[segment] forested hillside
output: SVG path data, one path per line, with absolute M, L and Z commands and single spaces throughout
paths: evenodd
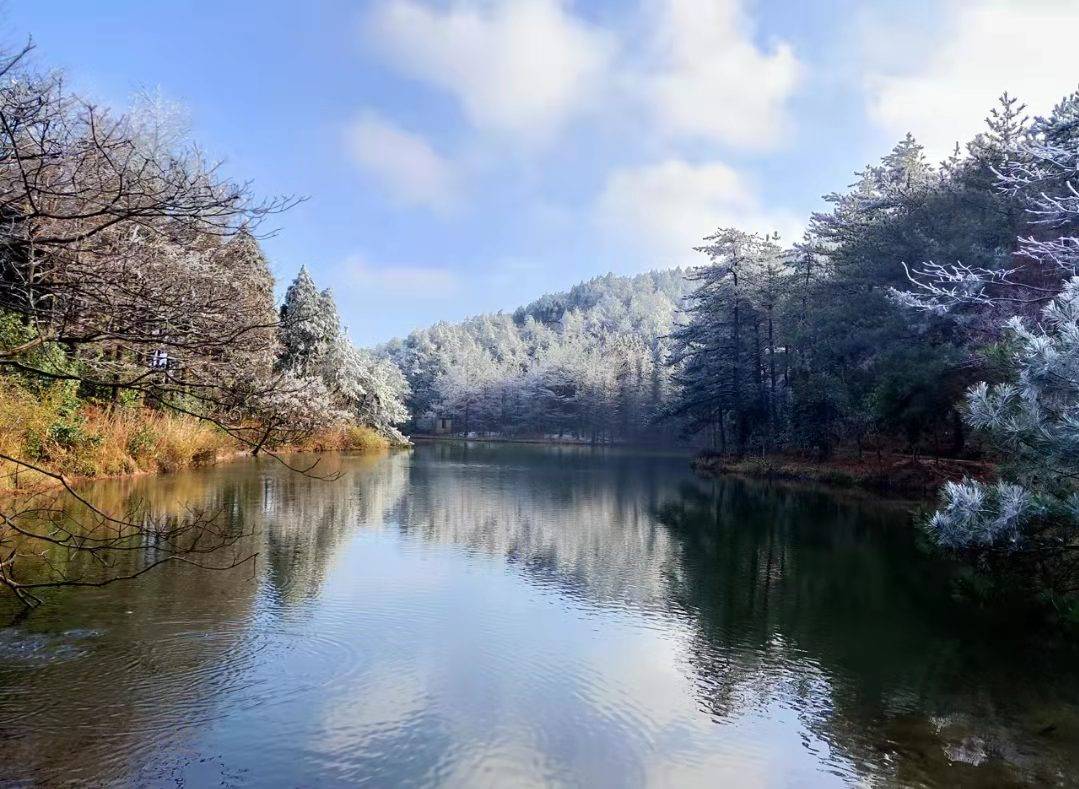
M 594 442 L 662 442 L 675 440 L 679 426 L 656 418 L 670 402 L 672 378 L 666 363 L 671 348 L 669 336 L 680 304 L 689 288 L 682 270 L 668 270 L 631 277 L 608 275 L 582 283 L 563 293 L 545 295 L 511 314 L 480 315 L 458 324 L 440 323 L 384 347 L 408 378 L 412 393 L 409 403 L 417 428 L 429 430 L 434 416 L 453 418 L 453 432 L 572 439 Z

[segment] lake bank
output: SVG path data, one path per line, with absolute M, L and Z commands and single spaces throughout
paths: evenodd
M 6 406 L 0 420 L 0 457 L 0 471 L 0 494 L 10 497 L 30 495 L 56 487 L 125 477 L 174 473 L 185 469 L 211 466 L 251 455 L 251 449 L 209 422 L 192 416 L 130 406 L 106 408 L 84 403 L 71 406 L 45 397 L 34 401 L 28 393 L 9 389 L 0 391 L 0 405 Z M 363 425 L 340 425 L 318 431 L 302 442 L 265 448 L 263 453 L 278 455 L 340 451 L 385 451 L 396 445 L 390 439 Z
M 995 466 L 986 462 L 938 458 L 916 458 L 910 455 L 890 454 L 855 457 L 838 456 L 822 461 L 810 460 L 800 456 L 776 455 L 736 458 L 706 451 L 698 455 L 692 462 L 694 470 L 705 476 L 735 475 L 751 478 L 807 482 L 847 489 L 854 488 L 881 495 L 894 495 L 923 499 L 935 498 L 943 483 L 969 477 L 984 480 L 991 476 Z
M 602 450 L 606 449 L 639 451 L 660 456 L 685 457 L 692 458 L 696 450 L 690 447 L 671 447 L 625 442 L 616 442 L 594 443 L 582 440 L 549 438 L 485 437 L 468 437 L 448 435 L 412 434 L 408 438 L 416 443 L 479 444 L 485 443 L 496 444 L 565 447 Z
M 797 455 L 733 456 L 687 447 L 661 447 L 621 442 L 597 443 L 572 438 L 482 437 L 466 437 L 454 435 L 412 434 L 409 438 L 418 443 L 475 444 L 479 443 L 627 450 L 674 457 L 686 457 L 695 471 L 705 477 L 731 475 L 749 478 L 818 484 L 838 489 L 855 489 L 880 496 L 922 500 L 936 497 L 941 486 L 946 482 L 969 477 L 982 480 L 990 478 L 995 470 L 995 464 L 961 459 L 917 457 L 898 453 L 851 455 L 838 454 L 826 460 L 816 460 Z

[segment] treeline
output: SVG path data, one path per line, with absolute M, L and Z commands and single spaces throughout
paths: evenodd
M 452 419 L 452 432 L 467 435 L 521 436 L 572 439 L 591 442 L 662 442 L 676 439 L 676 427 L 654 419 L 670 399 L 672 380 L 666 363 L 675 314 L 688 288 L 681 270 L 646 273 L 633 278 L 609 275 L 585 282 L 564 293 L 548 294 L 511 314 L 481 315 L 458 324 L 440 323 L 384 347 L 408 378 L 411 394 L 407 403 L 415 419 L 413 426 L 424 432 L 434 429 L 434 418 Z
M 914 289 L 906 268 L 960 261 L 976 270 L 1003 271 L 1021 264 L 1018 239 L 1031 225 L 1020 193 L 1001 188 L 998 172 L 1015 164 L 1027 130 L 1016 100 L 1006 97 L 990 116 L 985 132 L 937 167 L 928 162 L 921 146 L 909 135 L 876 164 L 859 172 L 848 191 L 826 195 L 832 209 L 812 215 L 803 240 L 784 248 L 776 238 L 724 228 L 707 238 L 700 250 L 710 263 L 689 273 L 695 287 L 676 332 L 672 357 L 679 394 L 670 412 L 690 429 L 704 431 L 715 449 L 728 452 L 799 450 L 825 458 L 838 446 L 882 446 L 907 452 L 960 455 L 967 449 L 967 430 L 961 418 L 961 395 L 973 382 L 994 376 L 992 356 L 982 350 L 1000 334 L 997 309 L 914 310 L 897 294 Z

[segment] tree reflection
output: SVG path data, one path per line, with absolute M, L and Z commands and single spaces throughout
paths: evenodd
M 409 453 L 335 458 L 335 482 L 294 475 L 270 462 L 247 462 L 166 477 L 123 480 L 92 487 L 94 499 L 116 511 L 137 502 L 165 515 L 191 506 L 214 507 L 252 536 L 247 548 L 260 554 L 256 573 L 202 573 L 173 567 L 124 585 L 60 599 L 17 629 L 0 633 L 0 748 L 13 780 L 45 781 L 60 775 L 93 784 L 169 780 L 154 764 L 182 762 L 196 732 L 238 709 L 262 710 L 304 686 L 309 671 L 334 676 L 333 654 L 304 653 L 332 625 L 352 634 L 371 662 L 362 675 L 387 695 L 365 695 L 372 716 L 393 709 L 403 717 L 394 737 L 338 743 L 348 751 L 363 746 L 370 765 L 406 781 L 409 763 L 399 754 L 451 748 L 448 710 L 428 707 L 428 674 L 401 671 L 410 654 L 380 628 L 402 615 L 401 628 L 465 625 L 490 636 L 490 666 L 518 647 L 474 621 L 456 622 L 436 583 L 398 609 L 393 589 L 348 587 L 348 576 L 365 572 L 366 556 L 393 556 L 418 577 L 431 566 L 408 557 L 466 558 L 437 564 L 438 571 L 504 572 L 502 589 L 541 589 L 568 608 L 654 630 L 678 664 L 663 667 L 700 702 L 687 711 L 672 702 L 671 721 L 684 713 L 713 731 L 698 709 L 721 726 L 748 716 L 796 716 L 804 745 L 821 767 L 860 781 L 905 784 L 990 785 L 1066 783 L 1079 767 L 1079 723 L 1073 655 L 1000 630 L 1001 612 L 976 608 L 952 596 L 953 567 L 918 552 L 905 509 L 872 499 L 845 499 L 816 490 L 727 479 L 711 482 L 689 477 L 684 460 L 584 448 L 438 444 Z M 453 673 L 471 668 L 467 638 L 453 664 L 431 644 L 442 675 L 470 689 L 474 680 Z M 355 723 L 357 700 L 329 694 L 341 720 Z M 357 609 L 377 592 L 385 619 L 358 620 Z M 366 537 L 375 537 L 382 554 L 348 553 Z M 506 698 L 492 698 L 509 720 L 518 712 Z M 404 702 L 406 680 L 413 683 L 413 707 Z M 568 712 L 552 700 L 550 721 Z M 656 664 L 631 664 L 646 675 Z M 646 766 L 627 755 L 628 770 Z
M 665 601 L 671 547 L 668 533 L 653 517 L 660 502 L 673 491 L 672 470 L 684 468 L 684 461 L 568 446 L 511 447 L 483 445 L 441 444 L 433 448 L 440 462 L 416 464 L 408 497 L 402 499 L 398 518 L 404 531 L 421 535 L 427 540 L 503 557 L 521 568 L 539 583 L 556 584 L 566 593 L 580 595 L 594 603 L 657 606 Z
M 224 522 L 248 534 L 243 548 L 260 554 L 260 565 L 229 572 L 200 571 L 185 567 L 163 567 L 132 582 L 91 590 L 57 590 L 51 607 L 38 610 L 22 627 L 0 630 L 0 759 L 5 764 L 3 780 L 38 782 L 46 775 L 92 785 L 171 782 L 170 765 L 183 758 L 185 740 L 219 713 L 239 703 L 256 704 L 272 699 L 274 688 L 256 688 L 238 702 L 239 680 L 270 660 L 279 645 L 268 639 L 265 617 L 283 618 L 290 607 L 317 594 L 349 531 L 359 524 L 376 528 L 404 492 L 408 475 L 404 457 L 338 457 L 342 476 L 334 482 L 295 475 L 271 461 L 240 463 L 158 477 L 129 478 L 96 484 L 86 491 L 93 503 L 116 512 L 144 509 L 162 517 L 198 506 L 220 512 Z M 52 562 L 89 562 L 84 552 L 54 552 Z M 134 553 L 125 559 L 135 569 L 144 558 Z M 147 747 L 172 760 L 147 757 Z
M 1076 698 L 1079 689 L 1066 657 L 1002 633 L 991 612 L 975 610 L 952 597 L 952 568 L 917 551 L 906 516 L 875 501 L 844 501 L 832 495 L 789 487 L 726 480 L 683 487 L 678 498 L 666 501 L 657 514 L 678 547 L 670 591 L 679 604 L 695 612 L 698 631 L 691 656 L 701 700 L 716 717 L 730 716 L 747 704 L 775 701 L 795 708 L 807 727 L 866 776 L 887 776 L 898 783 L 997 786 L 1018 783 L 1060 783 L 1078 764 L 1076 707 L 1061 700 Z

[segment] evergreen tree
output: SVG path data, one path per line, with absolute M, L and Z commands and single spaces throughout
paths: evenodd
M 321 358 L 336 337 L 336 332 L 329 334 L 326 330 L 327 321 L 323 313 L 327 303 L 304 266 L 300 270 L 288 288 L 280 310 L 280 323 L 279 336 L 281 347 L 279 362 L 280 369 L 305 377 L 313 375 L 318 371 Z
M 992 485 L 969 479 L 944 486 L 941 508 L 929 521 L 930 531 L 943 546 L 961 549 L 991 549 L 1037 556 L 1044 570 L 1046 561 L 1063 562 L 1069 574 L 1074 569 L 1068 560 L 1079 540 L 1079 389 L 1079 277 L 1067 282 L 1061 294 L 1044 309 L 1040 323 L 1033 326 L 1016 317 L 1007 326 L 1012 374 L 1007 382 L 991 385 L 982 382 L 971 389 L 966 400 L 966 421 L 991 440 L 1004 460 L 1000 479 Z

